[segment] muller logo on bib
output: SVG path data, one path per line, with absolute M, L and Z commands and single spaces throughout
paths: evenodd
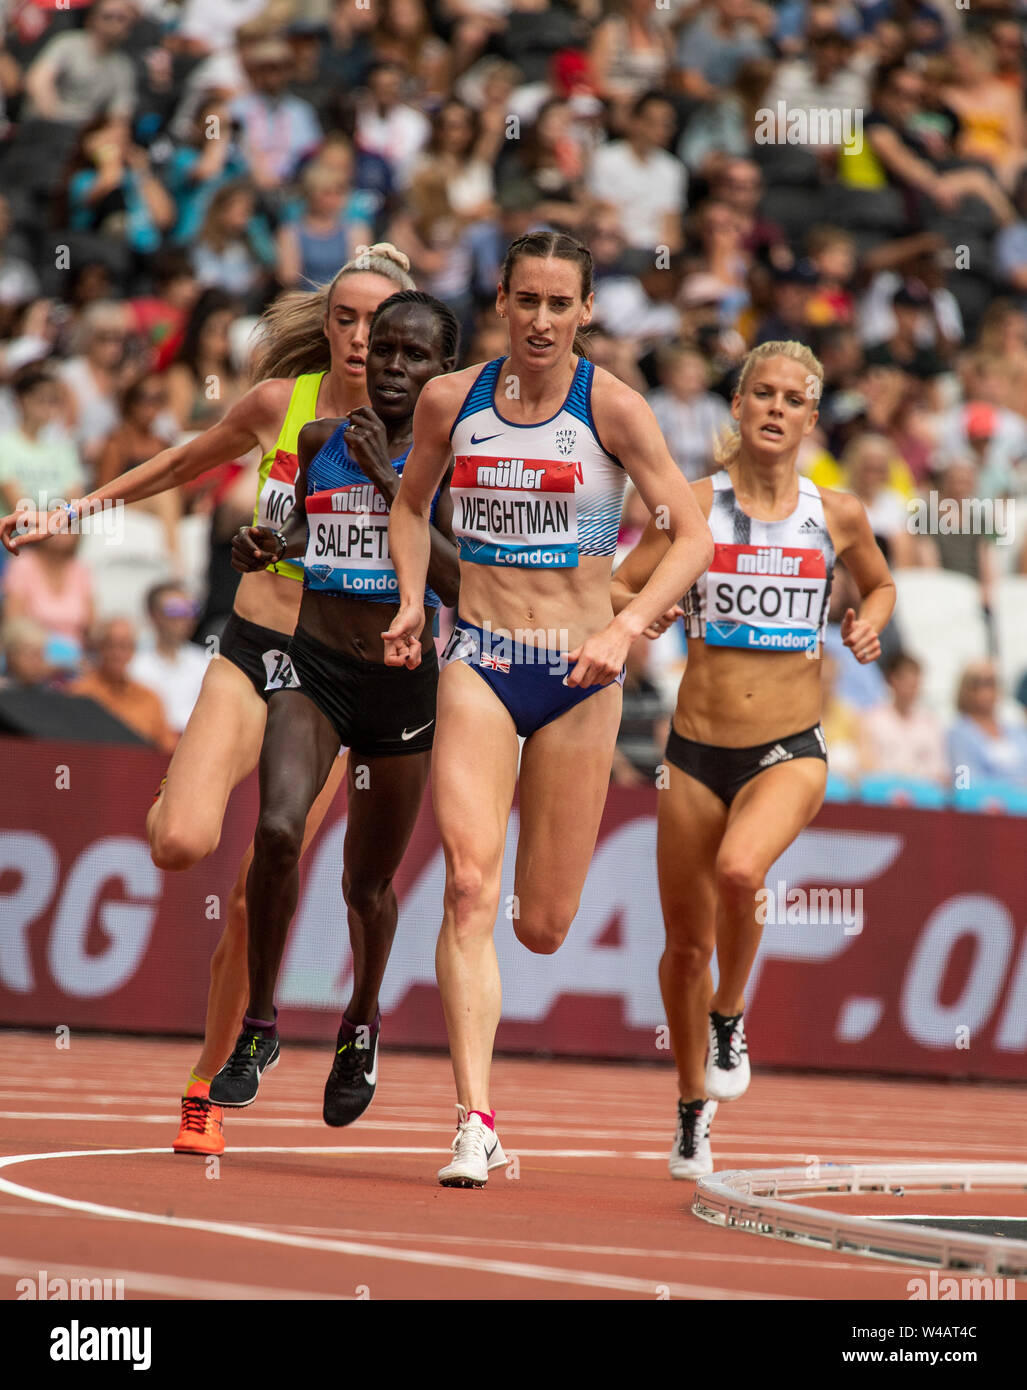
M 450 487 L 455 509 L 454 529 L 461 542 L 461 554 L 480 563 L 538 568 L 576 566 L 578 531 L 575 491 L 583 476 L 580 462 L 569 460 L 506 458 L 480 455 L 457 455 Z
M 783 652 L 809 649 L 815 644 L 826 600 L 828 574 L 823 550 L 765 545 L 734 545 L 717 543 L 708 578 L 707 644 Z

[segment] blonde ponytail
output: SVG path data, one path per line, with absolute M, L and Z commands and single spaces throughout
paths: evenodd
M 328 311 L 336 285 L 343 276 L 360 273 L 372 273 L 391 281 L 398 290 L 415 289 L 415 282 L 409 274 L 410 259 L 391 243 L 383 242 L 359 249 L 357 255 L 342 267 L 331 282 L 312 291 L 292 291 L 281 294 L 265 311 L 256 327 L 259 340 L 251 375 L 254 382 L 280 377 L 293 378 L 305 374 L 329 370 L 331 364 L 329 346 L 324 331 Z
M 742 395 L 757 363 L 776 357 L 784 357 L 797 362 L 807 369 L 807 397 L 819 402 L 823 387 L 824 375 L 823 366 L 808 346 L 796 340 L 779 340 L 762 343 L 749 352 L 744 362 L 734 394 Z M 741 439 L 737 426 L 733 423 L 723 427 L 715 440 L 713 450 L 714 461 L 722 467 L 727 467 L 736 460 L 741 448 Z

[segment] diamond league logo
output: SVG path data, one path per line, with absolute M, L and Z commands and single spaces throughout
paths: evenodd
M 557 447 L 562 456 L 567 457 L 572 453 L 576 442 L 576 429 L 567 428 L 556 430 L 556 439 Z

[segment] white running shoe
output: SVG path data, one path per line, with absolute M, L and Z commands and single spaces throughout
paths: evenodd
M 719 1101 L 727 1101 L 740 1097 L 750 1085 L 751 1074 L 744 1028 L 744 1017 L 742 1013 L 727 1017 L 712 1011 L 709 1016 L 709 1049 L 707 1058 L 705 1083 L 708 1095 Z
M 479 1188 L 486 1186 L 489 1170 L 506 1165 L 508 1161 L 497 1134 L 486 1125 L 477 1113 L 469 1113 L 457 1103 L 458 1121 L 457 1132 L 452 1143 L 453 1160 L 438 1172 L 438 1180 L 441 1185 L 454 1187 Z
M 712 1122 L 717 1110 L 717 1101 L 708 1100 L 687 1103 L 679 1099 L 677 1129 L 673 1146 L 669 1159 L 669 1170 L 672 1178 L 689 1180 L 713 1173 L 713 1163 L 709 1136 Z

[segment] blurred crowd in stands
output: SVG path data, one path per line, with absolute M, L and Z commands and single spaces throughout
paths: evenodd
M 752 344 L 799 337 L 818 352 L 827 372 L 818 425 L 799 461 L 814 481 L 859 495 L 898 579 L 899 603 L 880 667 L 861 668 L 841 645 L 837 621 L 854 600 L 851 579 L 840 571 L 832 603 L 827 724 L 835 792 L 907 778 L 924 805 L 966 786 L 1027 790 L 1027 531 L 1015 524 L 1027 511 L 1027 168 L 1024 0 L 697 0 L 7 0 L 0 43 L 0 503 L 74 497 L 213 422 L 246 387 L 254 319 L 280 290 L 323 283 L 363 244 L 386 237 L 408 253 L 419 286 L 450 302 L 462 321 L 464 364 L 502 354 L 505 336 L 492 308 L 499 264 L 508 241 L 538 225 L 569 230 L 591 246 L 597 275 L 590 357 L 647 395 L 679 468 L 692 480 L 708 474 L 740 361 Z M 227 541 L 252 510 L 256 459 L 247 459 L 129 511 L 119 548 L 96 536 L 52 537 L 1 568 L 3 681 L 90 693 L 158 748 L 174 747 L 233 596 Z M 685 653 L 680 629 L 632 651 L 615 779 L 630 786 L 651 779 Z M 645 509 L 628 493 L 621 553 L 639 536 Z

